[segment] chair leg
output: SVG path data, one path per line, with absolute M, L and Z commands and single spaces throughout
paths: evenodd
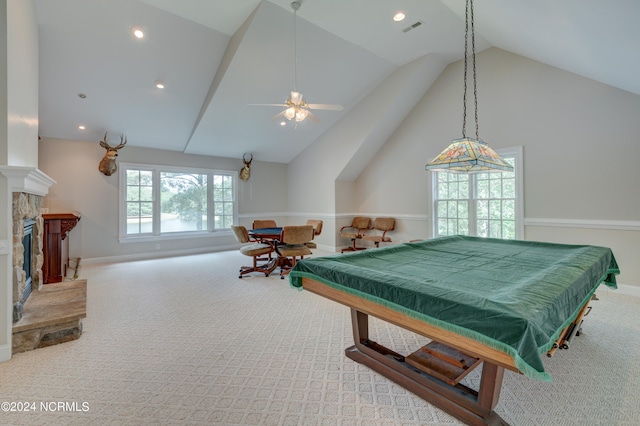
M 342 254 L 343 253 L 347 251 L 353 251 L 364 250 L 367 248 L 365 247 L 357 247 L 356 244 L 357 239 L 352 239 L 352 243 L 353 243 L 351 247 L 348 247 L 341 250 Z
M 258 257 L 258 256 L 253 257 L 253 266 L 241 266 L 239 272 L 239 278 L 241 278 L 245 275 L 254 272 L 259 272 L 264 273 L 267 278 L 275 267 L 275 263 L 270 254 L 268 259 Z M 258 264 L 259 259 L 261 261 L 267 262 L 259 266 Z
M 283 279 L 285 278 L 285 275 L 289 274 L 290 270 L 296 265 L 297 261 L 297 257 L 295 257 L 295 256 L 291 258 L 291 264 L 286 266 L 284 261 L 280 268 L 280 278 Z M 304 255 L 299 258 L 304 259 Z

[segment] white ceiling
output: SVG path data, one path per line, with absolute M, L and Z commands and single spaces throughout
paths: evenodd
M 250 151 L 257 160 L 287 163 L 356 106 L 365 95 L 400 66 L 428 54 L 445 64 L 462 58 L 464 43 L 464 0 L 303 0 L 297 15 L 297 88 L 309 103 L 342 104 L 344 111 L 316 111 L 318 123 L 307 121 L 295 126 L 270 119 L 282 109 L 248 105 L 258 103 L 282 103 L 293 88 L 293 13 L 287 0 L 35 0 L 40 39 L 39 134 L 44 137 L 98 142 L 107 130 L 114 135 L 126 133 L 129 146 L 149 147 L 189 153 L 238 158 Z M 640 34 L 636 22 L 640 14 L 640 0 L 475 0 L 475 19 L 477 51 L 495 46 L 640 95 Z M 408 18 L 400 24 L 390 19 L 398 9 L 406 12 Z M 147 35 L 141 40 L 132 37 L 132 27 L 141 27 Z M 418 21 L 424 24 L 406 33 L 401 30 Z M 167 84 L 163 91 L 153 87 L 157 79 Z M 86 125 L 86 131 L 77 130 L 78 124 Z M 424 76 L 432 82 L 435 76 Z

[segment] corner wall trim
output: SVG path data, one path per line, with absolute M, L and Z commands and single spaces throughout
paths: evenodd
M 9 344 L 1 345 L 0 348 L 0 362 L 10 361 L 12 354 L 12 346 L 11 341 Z
M 640 231 L 640 221 L 605 220 L 564 219 L 550 218 L 525 218 L 525 226 L 544 227 L 582 228 L 585 229 L 604 229 L 611 230 L 634 231 Z

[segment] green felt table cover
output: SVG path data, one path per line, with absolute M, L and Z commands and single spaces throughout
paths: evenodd
M 376 249 L 300 260 L 290 273 L 290 284 L 295 287 L 302 287 L 302 278 L 306 277 L 377 303 L 439 327 L 473 339 L 512 356 L 518 369 L 527 377 L 550 382 L 551 377 L 544 369 L 542 357 L 551 347 L 563 329 L 573 321 L 601 283 L 616 289 L 616 279 L 619 269 L 611 250 L 605 247 L 459 236 L 451 236 Z

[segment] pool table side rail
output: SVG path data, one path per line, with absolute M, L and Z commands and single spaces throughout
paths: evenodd
M 477 341 L 448 330 L 443 329 L 361 297 L 335 288 L 307 277 L 302 277 L 302 288 L 311 292 L 360 311 L 438 342 L 443 343 L 462 352 L 506 368 L 515 372 L 520 372 L 515 363 L 515 359 L 508 354 L 488 346 Z

